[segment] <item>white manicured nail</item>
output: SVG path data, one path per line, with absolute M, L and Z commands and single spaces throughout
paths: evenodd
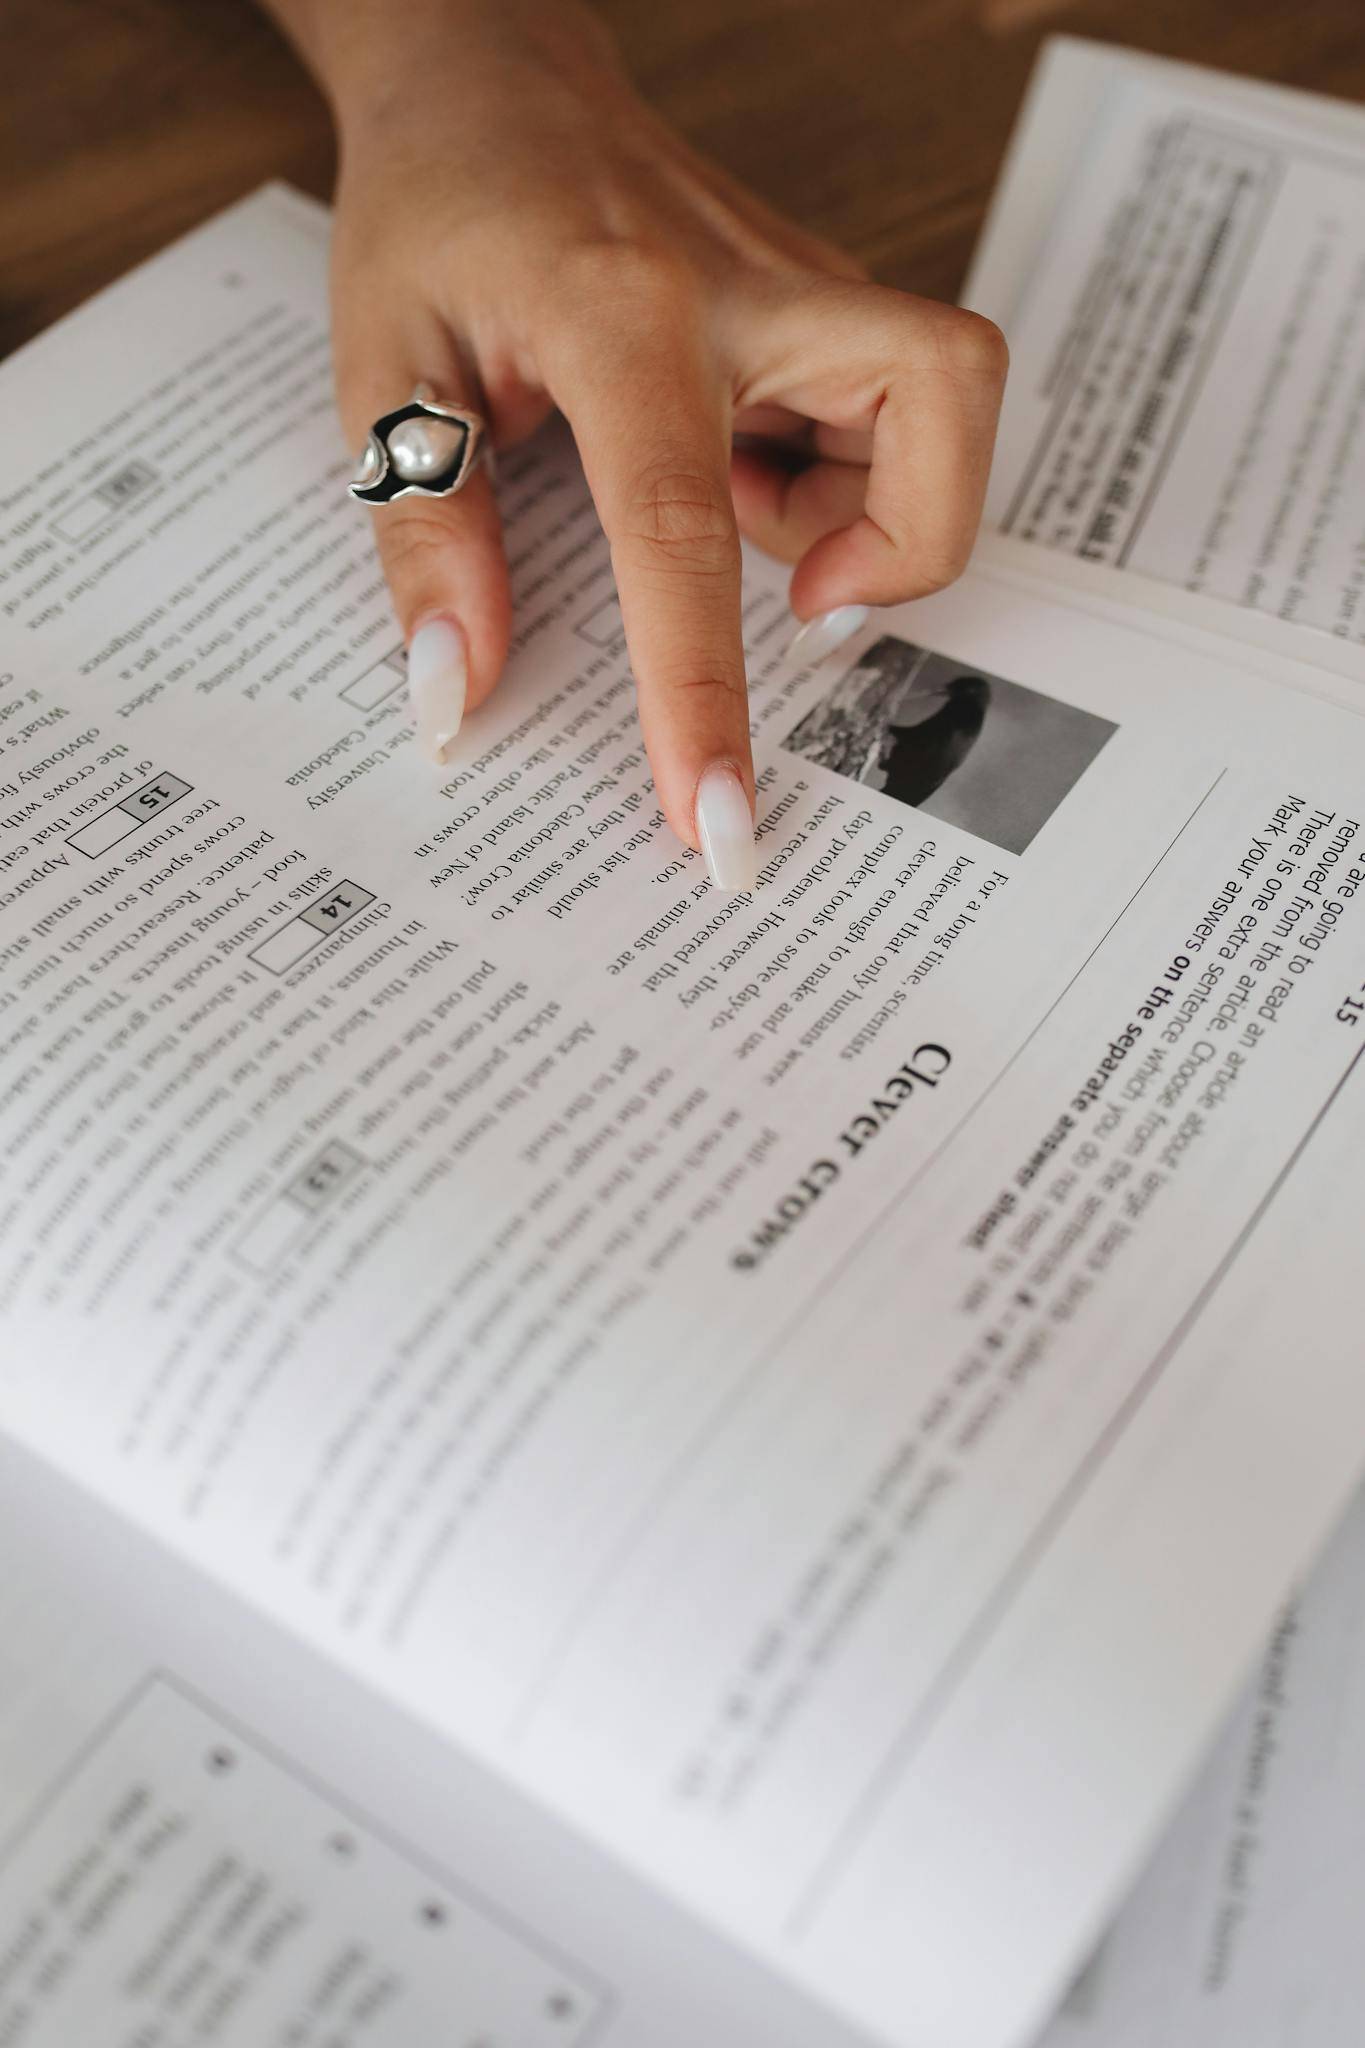
M 447 765 L 450 748 L 459 731 L 465 707 L 468 673 L 467 651 L 464 633 L 455 621 L 441 616 L 427 621 L 414 634 L 408 650 L 408 683 L 415 715 L 418 742 L 424 755 L 437 766 Z
M 816 665 L 865 626 L 870 615 L 868 607 L 861 605 L 846 605 L 817 616 L 800 627 L 786 650 L 784 659 L 789 666 L 800 669 Z
M 696 827 L 713 886 L 730 894 L 751 892 L 756 885 L 757 869 L 753 819 L 743 783 L 733 767 L 717 763 L 705 770 L 698 785 L 695 809 Z

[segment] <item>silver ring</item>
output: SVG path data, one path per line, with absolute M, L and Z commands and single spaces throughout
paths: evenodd
M 383 505 L 405 495 L 447 496 L 461 489 L 485 452 L 486 422 L 479 413 L 434 398 L 428 385 L 419 384 L 409 402 L 375 420 L 348 489 L 355 498 L 369 505 Z

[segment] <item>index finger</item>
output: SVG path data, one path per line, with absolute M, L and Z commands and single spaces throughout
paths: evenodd
M 730 892 L 754 887 L 753 777 L 741 615 L 741 549 L 730 492 L 728 394 L 686 320 L 641 323 L 636 340 L 597 341 L 550 376 L 551 393 L 571 424 L 609 544 L 637 686 L 642 729 L 663 810 L 680 838 L 703 851 L 715 885 Z

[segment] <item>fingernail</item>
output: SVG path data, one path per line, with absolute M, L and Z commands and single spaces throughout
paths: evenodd
M 450 748 L 459 731 L 465 707 L 468 671 L 467 651 L 464 633 L 454 620 L 442 616 L 428 620 L 415 631 L 408 649 L 408 683 L 415 716 L 417 737 L 422 753 L 437 766 L 447 765 Z
M 816 665 L 865 626 L 870 615 L 869 607 L 861 605 L 846 605 L 817 616 L 800 627 L 785 651 L 784 660 L 792 667 L 803 668 Z
M 719 890 L 730 894 L 751 892 L 756 885 L 757 869 L 753 819 L 744 785 L 734 767 L 719 762 L 707 768 L 699 779 L 695 807 L 696 828 L 712 883 Z

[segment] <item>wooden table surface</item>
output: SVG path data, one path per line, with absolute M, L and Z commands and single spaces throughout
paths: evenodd
M 856 252 L 886 282 L 945 297 L 957 292 L 1038 43 L 1053 29 L 1082 34 L 1365 101 L 1365 7 L 1360 0 L 1012 0 L 600 0 L 646 93 L 698 144 L 790 214 Z M 329 192 L 333 154 L 326 111 L 289 51 L 249 0 L 4 0 L 0 77 L 0 355 L 9 351 L 134 262 L 269 176 L 284 177 L 321 196 Z

